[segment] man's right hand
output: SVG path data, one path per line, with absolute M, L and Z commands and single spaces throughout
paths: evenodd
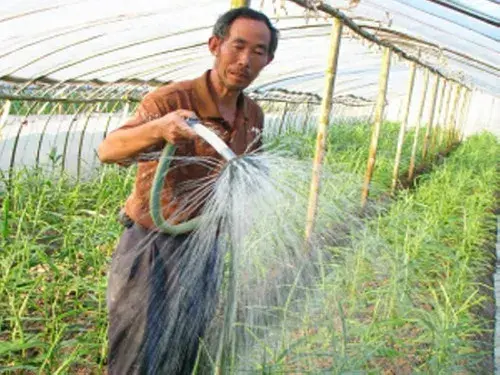
M 169 143 L 175 145 L 179 145 L 194 139 L 197 136 L 194 130 L 190 127 L 186 121 L 189 118 L 197 118 L 196 114 L 188 110 L 181 109 L 174 111 L 167 114 L 156 121 L 156 125 L 160 135 Z
M 122 161 L 133 157 L 143 150 L 164 140 L 169 143 L 177 146 L 190 141 L 196 137 L 196 134 L 186 121 L 187 118 L 197 118 L 196 114 L 190 110 L 179 109 L 163 116 L 145 123 L 143 118 L 137 115 L 129 120 L 126 127 L 112 132 L 103 140 L 98 149 L 98 155 L 100 160 L 104 163 L 122 162 Z

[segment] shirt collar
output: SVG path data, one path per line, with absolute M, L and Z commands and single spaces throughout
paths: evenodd
M 195 96 L 196 94 L 197 101 L 196 105 L 198 110 L 198 113 L 201 119 L 222 119 L 221 115 L 215 100 L 210 80 L 210 74 L 211 70 L 207 70 L 203 75 L 195 79 L 193 85 Z M 242 92 L 237 99 L 237 107 L 236 120 L 243 115 L 244 119 L 248 121 L 248 98 Z

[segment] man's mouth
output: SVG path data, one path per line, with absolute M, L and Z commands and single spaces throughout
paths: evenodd
M 243 79 L 242 80 L 250 78 L 248 77 L 250 76 L 246 73 L 242 72 L 232 72 L 231 74 L 239 79 Z

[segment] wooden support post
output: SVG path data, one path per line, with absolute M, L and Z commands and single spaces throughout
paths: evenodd
M 248 7 L 250 6 L 250 0 L 231 0 L 231 8 Z
M 391 59 L 391 49 L 385 46 L 382 60 L 382 64 L 379 79 L 379 89 L 375 111 L 373 128 L 369 152 L 369 154 L 363 187 L 361 201 L 362 209 L 366 206 L 369 193 L 370 184 L 372 177 L 376 161 L 376 156 L 378 141 L 383 120 L 384 111 L 386 103 L 386 96 L 389 76 Z
M 430 136 L 433 126 L 437 96 L 440 78 L 436 74 L 436 77 L 433 88 L 431 96 L 431 106 L 429 112 L 429 118 L 427 123 L 423 146 L 422 151 L 422 158 L 425 162 L 427 155 L 430 140 Z
M 472 91 L 470 91 L 469 98 L 466 109 L 465 115 L 466 121 L 469 119 L 469 115 L 471 107 L 471 105 L 473 98 L 474 92 Z M 465 124 L 464 126 L 464 134 L 465 132 Z
M 440 148 L 443 142 L 447 127 L 447 117 L 450 104 L 451 97 L 453 86 L 452 82 L 448 82 L 447 90 L 445 94 L 445 102 L 444 109 L 442 115 L 441 127 L 441 131 L 439 135 L 439 140 L 438 145 Z
M 327 130 L 331 108 L 337 69 L 338 59 L 341 40 L 342 28 L 343 24 L 341 20 L 334 18 L 331 33 L 331 41 L 329 54 L 325 76 L 325 86 L 322 99 L 320 120 L 318 124 L 315 155 L 314 158 L 307 216 L 305 235 L 306 240 L 310 239 L 314 227 L 318 201 L 320 182 L 321 168 L 324 156 Z
M 460 124 L 461 118 L 463 114 L 463 109 L 465 102 L 465 98 L 466 90 L 464 86 L 460 86 L 459 91 L 459 95 L 457 103 L 456 114 L 455 112 L 454 126 L 452 132 L 453 136 L 452 143 L 458 142 L 460 138 L 459 135 Z
M 459 132 L 460 138 L 460 142 L 462 142 L 464 138 L 465 128 L 468 118 L 469 111 L 471 100 L 472 95 L 472 91 L 470 90 L 466 90 L 465 96 L 460 123 L 460 128 Z
M 441 114 L 444 101 L 445 90 L 447 86 L 448 82 L 445 78 L 443 80 L 442 78 L 442 83 L 440 92 L 439 97 L 439 103 L 436 109 L 435 118 L 435 125 L 433 133 L 432 131 L 430 150 L 430 154 L 434 154 L 438 137 L 438 135 L 442 128 L 440 122 Z
M 446 97 L 446 102 L 444 106 L 443 119 L 443 128 L 439 138 L 439 146 L 441 146 L 442 145 L 445 138 L 446 133 L 448 130 L 448 118 L 450 111 L 451 98 L 453 93 L 453 83 L 450 82 L 450 84 L 448 87 L 448 94 Z
M 422 123 L 423 118 L 423 114 L 425 106 L 427 89 L 428 89 L 429 75 L 429 70 L 425 69 L 424 74 L 424 84 L 420 103 L 418 116 L 414 134 L 414 138 L 411 155 L 408 176 L 408 180 L 412 180 L 414 173 L 416 159 L 416 155 L 419 137 L 420 128 Z
M 453 139 L 452 133 L 454 125 L 453 124 L 455 120 L 455 114 L 458 103 L 459 92 L 460 88 L 458 84 L 454 84 L 453 97 L 452 101 L 453 100 L 449 109 L 448 117 L 447 124 L 448 122 L 447 133 L 447 147 L 451 146 L 452 142 L 452 137 Z
M 458 126 L 458 122 L 460 119 L 460 102 L 463 105 L 464 86 L 460 85 L 457 89 L 457 92 L 454 105 L 454 109 L 451 116 L 451 123 L 450 142 L 451 144 L 455 143 L 458 139 L 458 133 L 457 135 Z
M 407 94 L 404 105 L 404 111 L 401 123 L 399 134 L 396 154 L 395 159 L 393 172 L 393 176 L 391 188 L 391 194 L 394 194 L 397 186 L 399 171 L 399 167 L 403 146 L 406 130 L 413 91 L 415 78 L 416 67 L 416 63 L 412 61 L 410 69 Z

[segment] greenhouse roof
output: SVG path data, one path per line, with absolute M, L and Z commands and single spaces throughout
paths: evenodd
M 0 80 L 18 84 L 25 88 L 32 82 L 44 82 L 56 87 L 63 82 L 119 83 L 124 84 L 156 84 L 198 76 L 213 63 L 206 45 L 216 18 L 229 8 L 229 0 L 198 0 L 189 2 L 177 0 L 151 0 L 144 2 L 125 0 L 56 0 L 49 2 L 41 0 L 3 0 L 0 6 Z M 277 88 L 321 94 L 330 38 L 331 18 L 325 11 L 339 12 L 355 22 L 359 31 L 344 26 L 335 95 L 356 95 L 372 98 L 376 95 L 380 65 L 380 47 L 359 35 L 364 33 L 384 42 L 388 42 L 447 76 L 494 95 L 500 95 L 500 6 L 498 1 L 488 0 L 465 1 L 449 0 L 334 0 L 314 3 L 318 11 L 308 10 L 302 6 L 314 4 L 309 0 L 277 1 L 254 0 L 250 6 L 266 13 L 280 29 L 281 36 L 275 60 L 261 74 L 250 89 L 263 90 Z M 403 94 L 409 65 L 399 58 L 392 66 L 389 93 L 393 95 Z

